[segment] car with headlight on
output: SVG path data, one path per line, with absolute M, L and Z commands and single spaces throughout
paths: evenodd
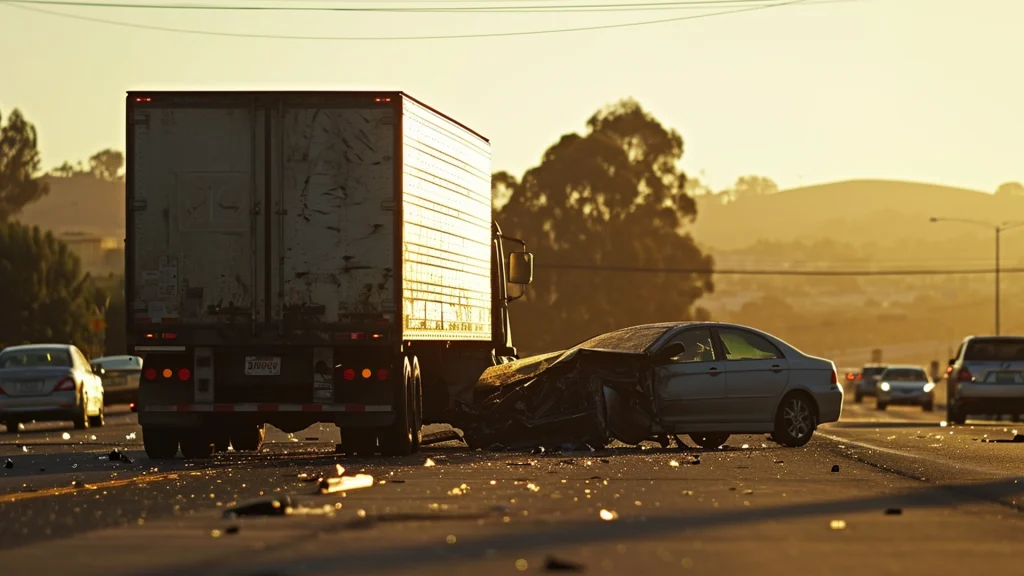
M 6 426 L 7 432 L 18 432 L 19 424 L 32 421 L 72 421 L 76 429 L 102 426 L 104 422 L 104 397 L 101 368 L 93 368 L 82 352 L 75 345 L 59 344 L 34 344 L 7 347 L 0 352 L 0 419 Z
M 854 394 L 854 399 L 855 403 L 861 403 L 866 396 L 876 396 L 878 388 L 879 378 L 888 366 L 877 364 L 868 364 L 863 367 L 859 373 L 855 375 Z
M 924 369 L 917 366 L 897 366 L 888 366 L 878 379 L 876 394 L 876 406 L 878 410 L 885 410 L 890 405 L 906 405 L 921 406 L 924 411 L 930 412 L 934 410 L 935 398 L 935 385 Z

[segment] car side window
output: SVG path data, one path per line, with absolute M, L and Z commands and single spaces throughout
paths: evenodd
M 675 336 L 665 344 L 677 343 L 681 343 L 686 347 L 684 352 L 670 359 L 671 363 L 680 363 L 711 362 L 716 360 L 710 329 L 705 328 L 689 329 Z
M 725 355 L 727 360 L 752 360 L 775 359 L 783 358 L 782 352 L 768 340 L 756 334 L 742 330 L 724 328 L 717 331 L 724 346 Z

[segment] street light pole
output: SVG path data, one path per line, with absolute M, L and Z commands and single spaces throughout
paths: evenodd
M 1000 259 L 1000 244 L 1002 232 L 1020 226 L 1024 226 L 1024 221 L 1012 222 L 1005 222 L 999 225 L 993 225 L 986 222 L 955 218 L 940 218 L 932 217 L 929 221 L 933 223 L 942 222 L 955 222 L 983 226 L 994 230 L 995 236 L 995 335 L 1000 336 L 1000 274 L 1001 270 Z

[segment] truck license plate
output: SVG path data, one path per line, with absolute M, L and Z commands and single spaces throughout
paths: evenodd
M 246 357 L 245 374 L 255 376 L 276 376 L 280 375 L 281 361 L 281 357 Z

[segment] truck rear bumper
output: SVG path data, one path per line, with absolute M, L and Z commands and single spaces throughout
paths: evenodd
M 340 404 L 302 404 L 252 403 L 232 404 L 216 403 L 212 404 L 175 404 L 149 405 L 139 408 L 139 424 L 146 426 L 186 428 L 198 428 L 225 419 L 246 418 L 274 424 L 276 420 L 286 418 L 293 420 L 297 418 L 307 419 L 310 423 L 319 422 L 334 423 L 340 426 L 387 426 L 394 418 L 392 405 Z

